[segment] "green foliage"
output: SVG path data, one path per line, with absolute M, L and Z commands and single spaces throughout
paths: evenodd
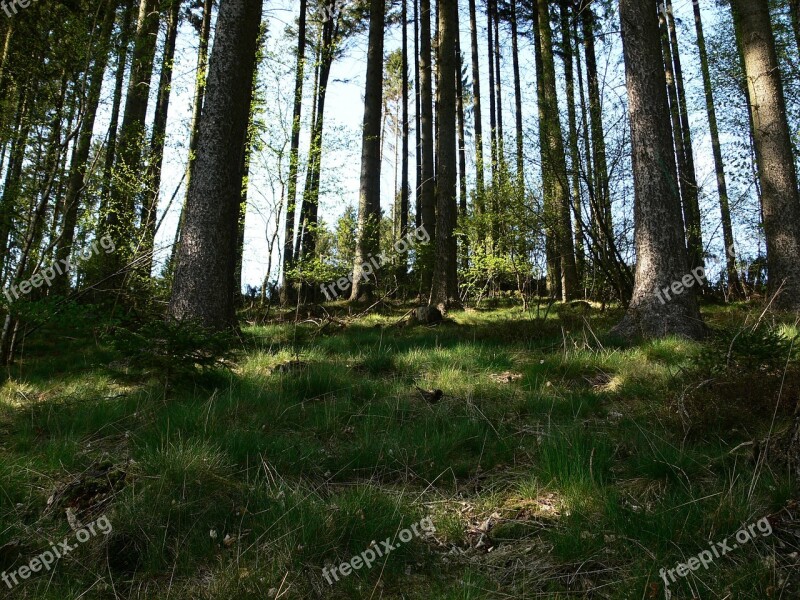
M 168 377 L 172 375 L 189 375 L 205 371 L 224 364 L 224 360 L 232 356 L 234 336 L 228 332 L 216 332 L 193 322 L 186 321 L 162 320 L 150 320 L 136 331 L 123 327 L 116 328 L 111 339 L 115 348 L 125 356 L 133 367 L 158 372 Z
M 770 372 L 781 371 L 789 360 L 798 356 L 798 336 L 789 338 L 777 326 L 761 323 L 754 327 L 736 328 L 726 328 L 716 331 L 709 344 L 707 350 L 694 360 L 697 371 L 721 375 L 726 373 L 759 372 Z

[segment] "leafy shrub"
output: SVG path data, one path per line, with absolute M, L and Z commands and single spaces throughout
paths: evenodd
M 702 372 L 711 374 L 769 372 L 782 371 L 788 360 L 797 356 L 798 338 L 786 338 L 777 326 L 760 323 L 756 326 L 736 329 L 729 328 L 716 331 L 709 342 L 706 351 L 695 359 L 696 366 Z

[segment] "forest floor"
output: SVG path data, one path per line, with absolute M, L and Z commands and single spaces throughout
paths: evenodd
M 800 397 L 800 370 L 796 350 L 797 323 L 789 316 L 762 315 L 757 305 L 704 306 L 704 316 L 715 334 L 701 344 L 674 338 L 626 346 L 608 336 L 621 311 L 557 307 L 546 316 L 512 307 L 458 312 L 437 327 L 396 325 L 408 306 L 356 319 L 244 325 L 242 347 L 225 364 L 192 376 L 169 375 L 133 366 L 95 326 L 63 322 L 44 327 L 26 340 L 20 358 L 7 372 L 0 394 L 0 564 L 2 597 L 48 599 L 135 598 L 139 599 L 404 598 L 432 600 L 530 598 L 799 598 L 800 495 L 780 450 Z M 397 548 L 345 577 L 339 565 L 387 540 Z M 32 561 L 66 538 L 75 548 L 47 568 Z M 421 522 L 423 526 L 401 541 L 399 533 Z M 339 566 L 338 581 L 322 572 Z M 80 528 L 97 520 L 94 533 Z

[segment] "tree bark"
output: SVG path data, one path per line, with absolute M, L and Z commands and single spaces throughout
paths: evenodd
M 98 45 L 95 54 L 95 60 L 89 75 L 89 85 L 86 98 L 85 110 L 77 142 L 73 149 L 66 193 L 63 203 L 64 214 L 61 234 L 56 247 L 55 258 L 56 262 L 67 259 L 70 255 L 74 241 L 81 195 L 84 189 L 84 182 L 86 176 L 96 115 L 99 104 L 103 79 L 108 65 L 110 39 L 116 14 L 114 2 L 108 2 Z M 51 290 L 54 295 L 66 295 L 69 287 L 69 276 L 67 272 L 58 272 L 54 278 Z
M 700 59 L 710 131 L 719 199 L 726 260 L 726 269 L 729 289 L 729 293 L 735 297 L 741 297 L 743 293 L 736 266 L 736 257 L 725 169 L 721 149 L 718 124 L 706 45 L 699 0 L 693 0 L 693 4 L 698 48 Z
M 574 214 L 574 245 L 576 257 L 576 268 L 578 281 L 582 283 L 585 264 L 582 225 L 582 210 L 580 180 L 580 157 L 575 98 L 575 87 L 572 40 L 569 9 L 567 3 L 561 3 L 562 50 L 566 85 L 566 95 L 568 118 L 570 164 L 570 180 L 572 204 L 572 210 Z
M 666 78 L 660 44 L 659 22 L 654 4 L 637 0 L 620 0 L 619 4 L 628 97 L 635 193 L 634 212 L 635 228 L 636 270 L 633 296 L 626 315 L 613 331 L 624 337 L 659 337 L 673 334 L 695 338 L 701 337 L 704 332 L 694 288 L 689 288 L 680 293 L 667 292 L 671 297 L 661 297 L 662 289 L 680 281 L 689 272 L 682 227 L 680 201 L 675 189 L 677 174 L 670 129 L 669 108 L 666 93 Z
M 521 85 L 518 44 L 517 0 L 511 0 L 510 7 L 511 12 L 510 17 L 511 25 L 512 47 L 512 61 L 514 80 L 515 108 L 516 148 L 516 159 L 517 181 L 520 192 L 524 191 L 524 149 L 523 126 Z
M 482 117 L 480 86 L 480 71 L 478 47 L 478 40 L 476 6 L 476 0 L 469 0 L 469 11 L 471 46 L 472 82 L 473 102 L 473 111 L 476 159 L 476 196 L 475 207 L 476 213 L 480 214 L 484 212 L 485 187 Z
M 423 177 L 422 172 L 422 161 L 421 112 L 420 61 L 419 6 L 418 0 L 412 0 L 414 7 L 414 36 L 415 76 L 414 80 L 415 84 L 415 150 L 416 175 L 415 198 L 415 225 L 418 229 L 422 225 L 421 216 L 421 189 Z
M 436 205 L 434 171 L 433 102 L 432 79 L 431 48 L 431 19 L 430 0 L 420 0 L 420 35 L 419 76 L 421 88 L 421 134 L 422 156 L 422 182 L 420 186 L 420 202 L 421 224 L 434 242 L 436 233 Z M 423 255 L 419 265 L 422 273 L 422 289 L 428 291 L 432 283 L 432 266 L 430 262 L 430 252 L 423 249 Z
M 299 165 L 299 149 L 305 62 L 307 0 L 300 0 L 300 10 L 298 22 L 298 39 L 296 55 L 296 60 L 293 115 L 290 149 L 287 202 L 284 235 L 281 296 L 281 303 L 285 304 L 291 300 L 292 295 L 290 289 L 292 284 L 288 273 L 293 267 L 293 257 L 295 217 L 296 209 L 298 169 Z
M 789 0 L 789 4 L 791 20 L 798 52 L 800 56 L 800 0 Z
M 547 0 L 538 0 L 538 21 L 541 50 L 543 100 L 544 104 L 542 108 L 544 117 L 540 124 L 543 181 L 545 198 L 545 225 L 548 229 L 558 256 L 561 277 L 560 286 L 556 284 L 557 270 L 551 268 L 551 293 L 559 288 L 564 301 L 572 300 L 579 295 L 579 287 L 576 269 L 571 221 L 571 201 L 568 182 L 565 151 L 561 129 L 556 84 L 555 64 L 553 54 L 552 34 Z
M 171 92 L 175 52 L 181 4 L 181 0 L 170 0 L 169 11 L 167 15 L 167 30 L 164 47 L 151 138 L 144 199 L 141 209 L 141 239 L 138 251 L 140 262 L 137 260 L 137 267 L 145 277 L 149 277 L 152 271 L 157 212 L 162 173 L 164 150 L 166 139 L 166 130 Z
M 251 0 L 222 0 L 220 4 L 214 46 L 210 60 L 205 102 L 200 121 L 195 172 L 189 192 L 184 232 L 178 256 L 169 313 L 177 320 L 196 320 L 206 326 L 217 329 L 234 328 L 236 320 L 233 299 L 235 288 L 234 276 L 238 219 L 242 179 L 241 164 L 246 141 L 262 3 Z
M 383 76 L 384 18 L 385 4 L 384 0 L 370 0 L 370 18 L 363 123 L 359 212 L 358 219 L 358 232 L 350 300 L 371 299 L 378 278 L 376 272 L 380 265 L 369 262 L 379 254 L 381 212 L 380 207 L 380 181 L 381 165 L 380 152 L 383 93 Z M 364 269 L 365 264 L 370 264 L 370 272 Z
M 458 26 L 458 7 L 457 0 L 439 0 L 439 79 L 440 101 L 438 107 L 437 120 L 439 139 L 439 153 L 437 157 L 437 221 L 436 256 L 430 304 L 436 306 L 442 313 L 458 303 L 458 295 L 456 273 L 456 240 L 454 234 L 457 207 L 456 202 L 456 125 L 455 104 L 457 67 L 456 58 L 456 30 Z
M 682 180 L 682 193 L 685 202 L 688 206 L 691 220 L 686 223 L 687 239 L 687 247 L 690 259 L 690 265 L 692 269 L 704 265 L 703 255 L 704 251 L 700 210 L 699 203 L 699 190 L 697 182 L 689 117 L 683 79 L 683 75 L 676 29 L 671 0 L 665 0 L 664 8 L 669 35 L 669 41 L 674 72 L 675 91 L 677 96 L 681 134 L 683 159 L 685 166 L 685 172 L 680 173 Z
M 402 39 L 401 43 L 402 63 L 402 143 L 401 176 L 400 229 L 399 234 L 402 238 L 408 231 L 410 186 L 409 179 L 409 108 L 408 97 L 409 93 L 408 48 L 408 19 L 407 0 L 402 0 L 402 8 L 401 12 L 402 22 Z M 399 257 L 401 268 L 401 277 L 406 274 L 406 254 Z
M 145 122 L 153 68 L 159 22 L 158 0 L 141 0 L 128 89 L 114 165 L 114 172 L 103 232 L 113 240 L 117 250 L 113 253 L 102 256 L 101 278 L 116 276 L 111 281 L 111 285 L 121 285 L 122 279 L 117 277 L 120 269 L 130 258 L 131 241 L 134 237 L 134 201 L 140 190 L 140 174 L 146 129 Z
M 744 57 L 744 68 L 748 83 L 755 146 L 759 176 L 762 186 L 763 223 L 767 243 L 768 285 L 770 294 L 779 294 L 775 302 L 776 307 L 792 310 L 800 310 L 800 198 L 784 95 L 767 0 L 732 0 L 735 28 L 741 41 Z

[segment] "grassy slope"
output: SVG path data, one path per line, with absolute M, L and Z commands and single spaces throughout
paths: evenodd
M 26 345 L 22 362 L 11 369 L 0 393 L 0 570 L 12 571 L 70 533 L 64 509 L 71 505 L 87 521 L 104 512 L 115 527 L 111 536 L 91 539 L 48 573 L 39 573 L 7 594 L 17 598 L 387 598 L 458 599 L 543 597 L 664 598 L 659 568 L 669 568 L 765 516 L 772 515 L 775 533 L 745 545 L 670 587 L 674 598 L 797 598 L 794 484 L 779 463 L 753 462 L 750 443 L 784 427 L 798 395 L 795 363 L 785 372 L 760 365 L 714 378 L 692 369 L 693 360 L 711 346 L 671 339 L 627 347 L 616 346 L 605 335 L 620 313 L 592 313 L 586 322 L 568 314 L 536 321 L 514 309 L 454 314 L 455 323 L 433 328 L 389 328 L 398 316 L 367 316 L 343 330 L 319 333 L 313 324 L 248 327 L 246 346 L 232 367 L 166 386 L 157 376 L 134 372 L 109 348 L 84 331 L 44 333 Z M 432 537 L 412 539 L 368 571 L 363 569 L 330 587 L 322 577 L 322 566 L 339 563 L 429 515 L 438 529 Z M 707 309 L 711 326 L 744 321 L 746 307 Z M 446 397 L 431 406 L 415 388 L 442 389 Z M 126 474 L 125 484 L 106 491 L 108 469 Z M 287 372 L 272 369 L 294 359 L 304 364 Z M 85 477 L 77 487 L 67 485 L 86 470 L 102 473 Z

